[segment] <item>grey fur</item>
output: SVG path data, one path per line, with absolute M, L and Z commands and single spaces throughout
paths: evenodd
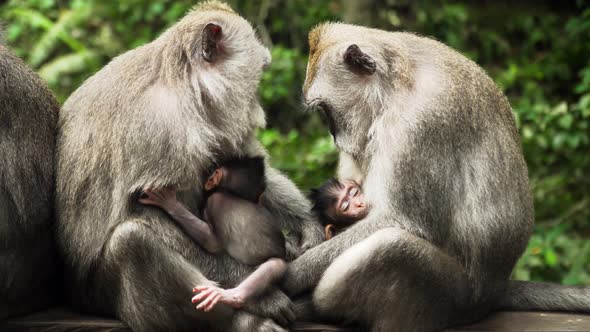
M 528 174 L 510 105 L 504 95 L 480 67 L 457 52 L 436 41 L 407 33 L 390 32 L 343 24 L 323 24 L 310 33 L 310 62 L 304 93 L 309 107 L 321 107 L 333 116 L 336 146 L 341 150 L 340 178 L 362 178 L 366 198 L 373 208 L 368 216 L 338 236 L 310 250 L 290 264 L 283 285 L 292 295 L 314 289 L 313 300 L 317 311 L 324 317 L 340 320 L 348 319 L 367 324 L 375 331 L 435 331 L 451 325 L 476 320 L 501 303 L 509 307 L 589 311 L 588 288 L 581 288 L 578 292 L 561 286 L 541 287 L 507 282 L 512 270 L 526 246 L 534 221 L 533 206 L 528 184 Z M 377 70 L 372 76 L 356 75 L 344 64 L 343 55 L 351 44 L 356 44 L 376 62 Z M 527 296 L 528 291 L 538 291 L 539 296 Z
M 116 316 L 129 324 L 134 331 L 193 331 L 197 329 L 231 331 L 283 331 L 276 323 L 288 324 L 292 303 L 279 289 L 272 289 L 258 301 L 239 311 L 218 304 L 211 313 L 198 312 L 190 302 L 194 285 L 216 282 L 225 287 L 235 285 L 253 270 L 228 256 L 209 254 L 197 245 L 161 210 L 136 203 L 140 188 L 174 185 L 180 188 L 179 199 L 194 213 L 203 196 L 202 175 L 214 162 L 243 155 L 254 156 L 267 154 L 254 137 L 254 128 L 264 125 L 264 113 L 256 98 L 257 88 L 264 67 L 270 60 L 270 53 L 258 42 L 250 25 L 224 4 L 207 2 L 194 10 L 153 42 L 121 55 L 84 83 L 65 103 L 60 113 L 57 162 L 57 190 L 58 240 L 65 260 L 67 281 L 71 289 L 71 299 L 78 309 Z M 310 247 L 321 241 L 321 227 L 309 214 L 309 202 L 285 176 L 270 168 L 266 172 L 265 202 L 273 215 L 282 217 L 277 222 L 292 229 L 300 242 L 290 248 Z M 201 36 L 204 26 L 211 21 L 221 26 L 225 53 L 216 64 L 206 63 L 201 56 Z
M 59 105 L 45 83 L 30 69 L 8 49 L 0 44 L 0 295 L 0 320 L 8 316 L 25 313 L 42 308 L 55 301 L 54 294 L 61 286 L 56 280 L 57 270 L 53 240 L 54 153 L 55 149 L 55 136 Z
M 568 287 L 550 283 L 537 283 L 518 281 L 510 281 L 508 285 L 506 293 L 502 296 L 496 306 L 500 309 L 523 310 L 544 310 L 567 311 L 590 313 L 590 287 L 584 286 L 572 286 Z
M 231 194 L 222 194 L 214 193 L 207 201 L 207 209 L 208 221 L 212 224 L 216 236 L 227 253 L 244 264 L 258 266 L 272 257 L 285 259 L 285 238 L 280 229 L 266 209 L 257 206 L 251 202 Z

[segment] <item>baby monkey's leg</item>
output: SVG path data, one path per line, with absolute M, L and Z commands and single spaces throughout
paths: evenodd
M 225 303 L 235 308 L 240 308 L 249 300 L 261 294 L 280 278 L 282 277 L 286 269 L 287 265 L 283 259 L 277 258 L 271 258 L 262 264 L 250 275 L 236 287 L 231 289 L 224 289 L 210 285 L 204 285 L 196 286 L 193 290 L 194 292 L 198 291 L 199 293 L 193 297 L 192 302 L 195 303 L 202 301 L 196 308 L 207 312 L 213 309 L 218 302 Z

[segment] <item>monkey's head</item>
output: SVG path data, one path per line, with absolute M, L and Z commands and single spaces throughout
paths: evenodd
M 407 84 L 406 80 L 407 74 L 406 61 L 401 51 L 384 42 L 383 31 L 351 25 L 336 23 L 327 23 L 314 28 L 309 35 L 310 51 L 305 83 L 303 89 L 306 107 L 323 111 L 337 148 L 357 158 L 364 153 L 371 136 L 374 123 L 382 113 L 385 106 L 390 102 L 388 94 L 392 86 L 402 88 Z
M 172 58 L 173 68 L 181 78 L 192 86 L 201 105 L 208 112 L 209 120 L 227 131 L 229 126 L 252 127 L 265 126 L 264 112 L 258 101 L 257 90 L 263 71 L 271 62 L 270 52 L 260 41 L 250 23 L 236 13 L 226 4 L 215 1 L 206 1 L 197 6 L 163 36 L 174 51 Z

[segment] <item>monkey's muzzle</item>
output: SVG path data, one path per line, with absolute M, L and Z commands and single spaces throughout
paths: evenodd
M 336 133 L 336 126 L 334 118 L 334 110 L 331 104 L 324 100 L 319 99 L 315 99 L 307 103 L 307 109 L 311 111 L 320 111 L 323 115 L 323 117 L 329 128 L 331 134 L 335 139 Z

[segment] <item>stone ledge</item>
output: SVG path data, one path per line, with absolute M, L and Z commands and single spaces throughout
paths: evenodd
M 481 321 L 474 324 L 446 329 L 445 332 L 486 331 L 521 332 L 590 332 L 590 315 L 550 312 L 520 312 L 502 311 L 493 313 Z M 42 332 L 46 331 L 57 332 L 130 332 L 129 328 L 121 322 L 113 319 L 81 315 L 64 308 L 55 308 L 26 316 L 10 319 L 0 324 L 0 331 L 7 332 L 25 331 L 30 332 Z M 346 328 L 315 323 L 297 322 L 290 331 L 299 332 L 351 332 L 357 330 L 353 328 Z

